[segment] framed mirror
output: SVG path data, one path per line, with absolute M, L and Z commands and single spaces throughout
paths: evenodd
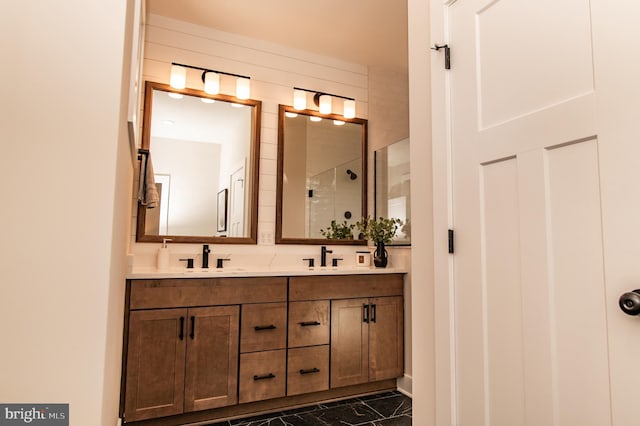
M 395 237 L 389 245 L 411 245 L 411 204 L 410 181 L 410 163 L 409 138 L 395 142 L 374 152 L 375 198 L 375 217 L 395 218 L 402 220 Z
M 142 150 L 149 150 L 159 201 L 157 207 L 150 209 L 138 202 L 137 230 L 136 237 L 137 242 L 159 242 L 168 237 L 174 243 L 212 243 L 255 244 L 257 240 L 257 215 L 261 102 L 256 100 L 242 100 L 226 95 L 210 95 L 198 90 L 189 89 L 177 90 L 165 84 L 146 81 L 142 137 Z
M 357 229 L 351 226 L 367 214 L 367 119 L 346 119 L 340 115 L 324 114 L 309 110 L 299 111 L 284 105 L 279 105 L 276 219 L 276 244 L 366 244 L 365 239 L 357 239 Z M 332 220 L 342 228 L 352 229 L 353 233 L 344 234 L 331 232 Z

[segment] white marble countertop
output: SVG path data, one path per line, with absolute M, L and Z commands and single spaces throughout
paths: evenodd
M 408 272 L 405 268 L 390 267 L 384 268 L 347 266 L 348 267 L 316 267 L 307 269 L 293 268 L 289 269 L 285 268 L 268 268 L 264 269 L 242 268 L 210 268 L 206 269 L 196 268 L 189 270 L 185 268 L 166 271 L 159 271 L 154 268 L 143 268 L 137 269 L 127 274 L 126 279 L 153 279 L 176 278 L 205 278 L 228 277 L 257 277 L 280 276 L 300 276 L 323 275 L 342 275 L 375 274 L 407 273 Z

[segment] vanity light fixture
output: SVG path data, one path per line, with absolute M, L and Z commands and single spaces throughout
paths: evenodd
M 306 109 L 306 91 L 299 89 L 294 89 L 294 91 L 293 108 L 297 110 L 302 110 Z
M 320 122 L 322 119 L 322 117 L 314 116 L 309 116 L 310 121 L 315 122 Z
M 170 81 L 170 86 L 176 89 L 184 89 L 186 86 L 186 68 L 177 64 L 172 64 L 171 68 Z
M 236 97 L 240 99 L 248 99 L 250 96 L 250 85 L 249 78 L 239 77 L 238 77 L 236 81 Z
M 170 86 L 177 89 L 184 89 L 186 86 L 186 74 L 187 68 L 202 71 L 202 80 L 204 84 L 204 91 L 209 94 L 218 94 L 220 90 L 220 74 L 236 77 L 236 97 L 239 99 L 248 99 L 250 95 L 250 77 L 242 75 L 215 70 L 172 62 L 171 67 Z
M 333 120 L 333 124 L 337 126 L 341 126 L 345 124 L 345 122 L 341 120 Z
M 319 112 L 323 114 L 331 114 L 332 110 L 332 105 L 331 96 L 324 94 L 319 96 Z
M 298 116 L 298 114 L 296 113 L 291 112 L 287 111 L 286 113 L 285 111 L 285 116 L 289 118 L 294 118 Z
M 293 104 L 293 108 L 297 110 L 302 110 L 306 108 L 306 92 L 313 93 L 314 97 L 313 98 L 315 105 L 319 107 L 319 112 L 323 114 L 332 114 L 332 98 L 340 98 L 344 100 L 343 109 L 343 116 L 348 119 L 355 118 L 356 112 L 356 108 L 355 99 L 343 96 L 296 87 L 294 87 Z
M 347 99 L 345 99 L 343 105 L 343 116 L 346 118 L 355 118 L 355 100 Z
M 219 74 L 213 72 L 209 72 L 205 71 L 203 74 L 204 85 L 204 89 L 205 93 L 214 95 L 219 94 L 220 90 L 220 78 Z

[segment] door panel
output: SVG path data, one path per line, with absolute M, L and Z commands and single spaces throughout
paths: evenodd
M 550 150 L 546 154 L 548 173 L 548 199 L 550 248 L 552 259 L 549 274 L 552 336 L 551 347 L 555 397 L 559 424 L 606 425 L 610 420 L 608 405 L 609 393 L 608 362 L 605 312 L 600 193 L 597 144 L 596 139 Z M 607 404 L 594 404 L 594 401 L 605 401 Z
M 590 25 L 589 2 L 582 0 L 541 0 L 533 2 L 506 0 L 463 1 L 461 7 L 468 7 L 474 12 L 475 37 L 479 111 L 478 122 L 481 129 L 501 124 L 583 95 L 593 91 L 593 76 Z
M 487 392 L 490 397 L 488 405 L 492 423 L 517 426 L 525 424 L 524 419 L 523 321 L 522 317 L 523 305 L 521 276 L 519 265 L 520 254 L 518 202 L 518 170 L 516 157 L 482 166 L 480 173 L 481 187 L 481 213 L 482 267 L 483 273 L 480 298 L 485 325 L 483 332 L 484 363 L 483 367 Z

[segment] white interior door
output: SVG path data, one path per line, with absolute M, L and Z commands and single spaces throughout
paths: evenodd
M 606 425 L 629 426 L 640 423 L 636 410 L 640 375 L 633 366 L 640 355 L 640 319 L 624 315 L 618 308 L 618 295 L 640 287 L 640 193 L 640 116 L 639 5 L 629 2 L 613 6 L 602 0 L 459 0 L 444 8 L 448 42 L 452 49 L 450 78 L 451 216 L 457 239 L 452 271 L 451 318 L 435 318 L 446 323 L 453 336 L 451 356 L 451 423 L 463 426 L 543 426 Z

